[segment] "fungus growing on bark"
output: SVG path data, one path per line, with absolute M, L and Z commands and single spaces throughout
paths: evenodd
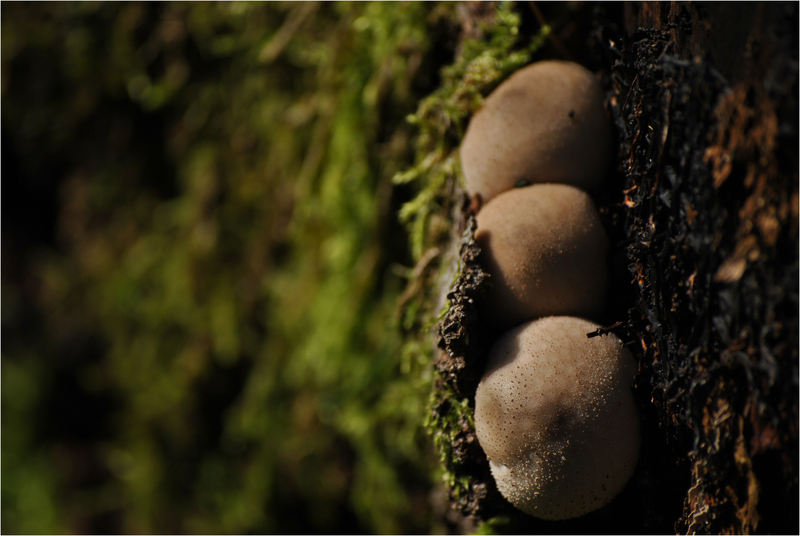
M 607 238 L 593 202 L 586 193 L 574 187 L 561 184 L 539 184 L 502 193 L 485 205 L 478 215 L 476 238 L 484 252 L 483 261 L 493 280 L 487 295 L 486 310 L 495 327 L 506 328 L 536 317 L 563 314 L 592 317 L 600 313 L 604 306 L 607 276 Z
M 487 456 L 499 491 L 515 507 L 535 517 L 552 520 L 574 518 L 595 510 L 610 502 L 625 486 L 636 466 L 640 441 L 638 416 L 631 390 L 634 368 L 632 356 L 612 334 L 587 339 L 586 334 L 598 328 L 595 324 L 575 317 L 546 317 L 516 328 L 499 339 L 490 351 L 487 370 L 478 387 L 475 400 L 475 423 L 478 440 Z
M 541 61 L 518 71 L 494 90 L 486 99 L 483 106 L 471 119 L 460 150 L 460 156 L 467 189 L 470 195 L 480 194 L 484 202 L 515 186 L 543 182 L 554 182 L 570 184 L 589 191 L 595 189 L 603 180 L 611 152 L 611 128 L 604 106 L 604 97 L 601 87 L 591 72 L 576 63 L 561 61 Z

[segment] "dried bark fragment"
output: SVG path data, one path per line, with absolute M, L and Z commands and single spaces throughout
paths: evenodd
M 460 253 L 461 270 L 453 287 L 447 295 L 450 306 L 439 326 L 439 347 L 444 351 L 436 362 L 436 369 L 459 397 L 472 397 L 483 370 L 480 363 L 485 345 L 481 339 L 483 335 L 479 308 L 487 287 L 489 276 L 480 266 L 479 261 L 481 250 L 475 239 L 476 220 L 472 214 L 467 214 L 463 223 L 464 231 L 461 238 Z
M 642 371 L 640 385 L 649 391 L 668 439 L 689 455 L 676 461 L 676 469 L 690 474 L 690 484 L 677 530 L 692 533 L 712 532 L 797 531 L 797 172 L 796 33 L 787 28 L 797 18 L 796 5 L 756 6 L 752 23 L 740 37 L 747 52 L 738 67 L 725 69 L 735 80 L 722 76 L 708 52 L 722 29 L 706 27 L 717 22 L 689 4 L 645 4 L 637 17 L 650 28 L 634 30 L 621 47 L 612 75 L 613 109 L 621 135 L 620 151 L 625 180 L 624 214 L 628 257 L 638 296 L 624 331 L 637 335 Z

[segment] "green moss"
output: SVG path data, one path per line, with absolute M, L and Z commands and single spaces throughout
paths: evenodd
M 504 534 L 511 534 L 514 532 L 509 532 L 509 519 L 506 517 L 499 516 L 480 523 L 475 529 L 474 534 L 479 535 Z
M 392 176 L 409 162 L 407 114 L 415 109 L 419 96 L 414 75 L 430 52 L 437 25 L 455 11 L 455 5 L 361 3 L 235 3 L 227 4 L 80 4 L 3 6 L 3 134 L 18 174 L 6 177 L 38 212 L 54 219 L 46 237 L 24 234 L 41 222 L 18 215 L 8 227 L 25 247 L 6 258 L 24 259 L 35 293 L 16 280 L 4 289 L 4 366 L 21 372 L 3 376 L 3 530 L 7 532 L 430 532 L 434 522 L 425 510 L 432 466 L 422 425 L 430 378 L 429 363 L 403 347 L 394 310 L 403 283 L 390 269 L 409 258 L 403 248 L 388 244 L 399 231 L 392 203 Z M 64 400 L 47 395 L 68 390 L 69 406 L 96 408 L 90 416 L 66 414 Z M 35 393 L 6 404 L 18 384 L 42 385 Z M 64 462 L 77 453 L 87 462 L 74 471 Z M 53 427 L 64 422 L 55 436 L 33 433 Z M 91 419 L 91 434 L 74 429 Z M 84 469 L 99 477 L 87 486 Z M 104 501 L 85 500 L 102 492 Z

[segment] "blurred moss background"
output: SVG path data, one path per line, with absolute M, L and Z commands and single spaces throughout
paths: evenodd
M 396 306 L 414 262 L 397 210 L 415 194 L 414 184 L 392 185 L 391 177 L 411 164 L 413 127 L 405 119 L 438 84 L 440 67 L 452 61 L 456 41 L 455 4 L 311 3 L 2 3 L 2 532 L 427 532 L 444 530 L 434 509 L 435 457 L 423 429 L 432 373 L 424 352 L 404 349 Z

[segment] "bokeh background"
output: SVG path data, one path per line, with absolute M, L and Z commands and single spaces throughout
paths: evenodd
M 423 428 L 432 373 L 422 351 L 410 351 L 401 334 L 398 299 L 412 274 L 413 258 L 397 209 L 416 194 L 413 185 L 392 185 L 392 177 L 412 163 L 413 126 L 405 119 L 438 84 L 440 68 L 454 58 L 454 4 L 300 3 L 2 3 L 2 532 L 441 532 L 435 455 Z

